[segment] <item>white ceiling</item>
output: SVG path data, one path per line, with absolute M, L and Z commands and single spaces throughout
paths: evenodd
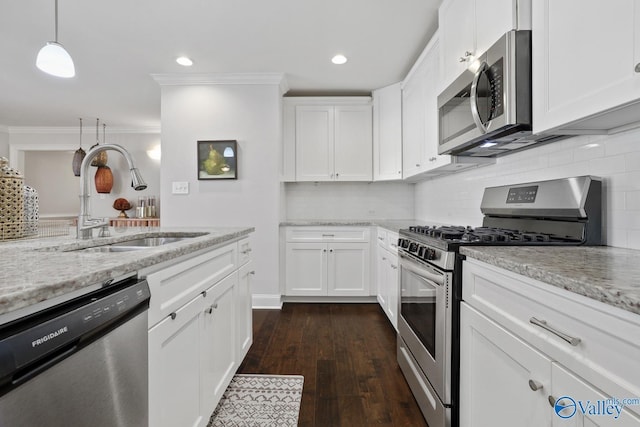
M 290 89 L 289 94 L 368 94 L 371 90 L 402 80 L 437 27 L 437 8 L 442 0 L 83 0 L 59 0 L 59 40 L 75 60 L 76 78 L 62 79 L 44 74 L 35 67 L 36 55 L 45 42 L 54 39 L 54 0 L 1 0 L 0 5 L 0 126 L 76 126 L 78 117 L 89 119 L 99 117 L 110 126 L 125 128 L 160 127 L 160 87 L 149 75 L 155 73 L 284 72 Z M 185 68 L 175 64 L 175 57 L 185 54 L 194 60 L 193 67 Z M 336 66 L 329 62 L 335 53 L 343 53 L 350 59 L 346 65 Z

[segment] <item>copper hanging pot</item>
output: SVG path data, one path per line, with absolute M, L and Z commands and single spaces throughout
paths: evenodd
M 99 193 L 110 193 L 112 189 L 113 185 L 113 175 L 111 170 L 108 166 L 104 165 L 105 166 L 98 166 L 94 179 L 95 183 L 96 191 Z
M 80 171 L 81 165 L 86 153 L 82 148 L 82 118 L 80 118 L 80 145 L 79 149 L 75 151 L 72 162 L 72 169 L 75 177 L 80 177 Z
M 106 152 L 107 151 L 103 151 L 98 154 L 92 159 L 91 166 L 98 167 L 102 166 L 106 166 L 108 160 L 108 156 Z M 100 141 L 99 140 L 99 118 L 97 118 L 96 125 L 96 144 L 91 147 L 91 149 L 99 145 Z

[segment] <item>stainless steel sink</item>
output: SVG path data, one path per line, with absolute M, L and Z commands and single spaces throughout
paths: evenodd
M 65 251 L 82 252 L 91 252 L 95 253 L 137 251 L 162 246 L 169 244 L 204 235 L 209 233 L 194 233 L 177 236 L 165 236 L 147 237 L 139 238 L 102 245 L 85 248 L 73 249 L 69 249 Z
M 144 248 L 160 246 L 176 242 L 181 241 L 189 237 L 148 237 L 146 238 L 141 238 L 120 242 L 114 243 L 108 246 L 122 248 L 127 248 L 144 249 Z

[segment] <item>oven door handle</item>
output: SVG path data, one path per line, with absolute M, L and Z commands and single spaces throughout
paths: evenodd
M 434 283 L 439 286 L 443 286 L 445 282 L 445 275 L 434 270 L 433 272 L 427 269 L 429 267 L 418 266 L 411 258 L 401 253 L 399 255 L 402 260 L 406 260 L 410 262 L 403 262 L 402 267 L 413 272 L 417 275 L 429 281 Z

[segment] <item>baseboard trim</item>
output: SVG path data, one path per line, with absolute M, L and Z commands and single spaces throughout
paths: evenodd
M 282 299 L 280 294 L 252 294 L 252 309 L 276 309 L 280 310 L 282 307 Z
M 308 303 L 378 303 L 376 296 L 358 296 L 354 297 L 334 296 L 283 296 L 282 298 L 283 302 Z

